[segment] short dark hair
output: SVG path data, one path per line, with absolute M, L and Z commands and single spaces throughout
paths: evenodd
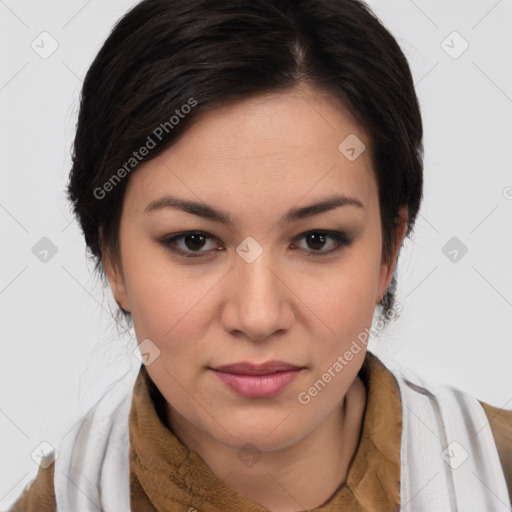
M 303 82 L 335 96 L 371 137 L 372 159 L 378 185 L 381 220 L 383 261 L 389 261 L 394 243 L 399 208 L 404 205 L 408 208 L 407 237 L 412 230 L 422 199 L 423 173 L 423 132 L 421 114 L 408 62 L 395 39 L 366 4 L 359 0 L 143 0 L 118 21 L 88 70 L 83 85 L 67 193 L 85 237 L 86 244 L 96 263 L 96 270 L 105 278 L 101 259 L 102 251 L 109 251 L 115 258 L 119 257 L 119 226 L 125 188 L 128 180 L 126 163 L 160 125 L 158 144 L 143 160 L 154 158 L 181 137 L 201 113 L 256 95 L 288 91 Z M 384 313 L 388 313 L 395 303 L 394 290 L 397 281 L 394 276 L 383 301 Z M 190 103 L 191 97 L 196 105 L 176 123 L 169 122 L 178 109 Z

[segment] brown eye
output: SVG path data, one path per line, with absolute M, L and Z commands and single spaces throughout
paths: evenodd
M 202 257 L 211 252 L 217 250 L 222 250 L 222 247 L 216 246 L 213 242 L 214 238 L 210 235 L 206 233 L 197 231 L 191 231 L 172 236 L 165 237 L 158 241 L 162 244 L 170 251 L 184 257 Z M 203 250 L 209 243 L 212 245 L 207 250 Z
M 325 234 L 317 232 L 311 232 L 313 233 L 309 233 L 306 237 L 307 242 L 310 248 L 314 250 L 321 250 L 326 242 L 326 238 Z
M 206 256 L 216 251 L 224 251 L 223 247 L 215 244 L 212 236 L 207 233 L 198 231 L 191 231 L 175 235 L 167 236 L 158 241 L 170 251 L 186 258 L 197 258 Z M 322 256 L 331 254 L 338 251 L 345 246 L 349 246 L 352 242 L 344 233 L 333 231 L 326 231 L 317 230 L 304 233 L 295 238 L 295 240 L 305 239 L 306 243 L 305 248 L 292 244 L 293 249 L 297 248 L 306 252 L 307 256 Z
M 304 250 L 311 256 L 319 256 L 331 254 L 339 250 L 344 246 L 349 246 L 352 242 L 344 233 L 333 231 L 322 231 L 318 230 L 316 231 L 310 231 L 296 237 L 296 240 L 305 239 L 307 247 Z M 327 243 L 328 247 L 330 242 L 330 248 L 323 250 Z
M 199 233 L 193 233 L 191 234 L 184 235 L 183 239 L 185 244 L 187 248 L 194 251 L 201 249 L 204 245 L 206 238 L 203 234 Z

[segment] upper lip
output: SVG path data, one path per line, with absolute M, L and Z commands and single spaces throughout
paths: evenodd
M 276 360 L 272 360 L 261 364 L 256 364 L 248 362 L 240 362 L 218 366 L 212 369 L 229 373 L 252 375 L 263 375 L 283 371 L 299 370 L 301 367 L 285 362 Z

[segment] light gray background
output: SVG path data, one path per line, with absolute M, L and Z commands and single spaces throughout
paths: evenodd
M 86 260 L 84 242 L 64 197 L 82 78 L 116 21 L 134 2 L 119 0 L 28 1 L 0 0 L 0 28 L 2 65 L 0 69 L 1 149 L 0 227 L 3 241 L 0 280 L 1 345 L 0 378 L 0 509 L 6 510 L 38 471 L 30 453 L 44 440 L 54 445 L 104 393 L 109 384 L 129 370 L 136 371 L 140 362 L 131 353 L 136 344 L 132 333 L 119 333 L 112 319 L 115 303 L 92 273 L 92 263 Z M 375 0 L 368 3 L 397 38 L 411 63 L 424 118 L 425 134 L 425 196 L 412 241 L 407 240 L 399 261 L 398 300 L 405 306 L 402 314 L 370 347 L 387 362 L 392 359 L 435 381 L 452 384 L 498 407 L 512 408 L 512 269 L 512 30 L 512 0 Z M 35 257 L 31 248 L 44 236 L 56 245 L 58 252 L 45 264 Z M 45 30 L 58 42 L 58 49 L 45 60 L 30 47 L 33 41 L 42 46 L 40 35 Z M 455 236 L 468 248 L 468 253 L 452 262 L 441 250 Z M 467 41 L 469 49 L 454 59 L 464 43 L 454 31 Z

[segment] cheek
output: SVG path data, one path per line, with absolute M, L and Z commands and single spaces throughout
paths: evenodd
M 364 255 L 354 252 L 352 256 L 337 268 L 330 270 L 328 275 L 322 280 L 322 284 L 309 293 L 307 297 L 307 303 L 325 324 L 325 332 L 338 340 L 344 339 L 357 334 L 371 323 L 376 305 L 376 298 L 378 283 L 378 264 L 375 258 L 369 258 Z
M 166 258 L 153 254 L 151 258 L 141 253 L 133 254 L 126 258 L 126 289 L 129 300 L 134 328 L 139 343 L 148 338 L 158 347 L 167 362 L 177 361 L 185 357 L 190 358 L 199 357 L 200 344 L 212 312 L 208 310 L 208 293 L 219 279 L 201 278 L 191 278 L 192 273 L 181 270 L 178 266 L 173 267 Z
M 125 287 L 134 326 L 139 341 L 144 338 L 161 339 L 185 313 L 187 304 L 184 298 L 189 294 L 179 272 L 170 272 L 170 265 L 165 253 L 144 232 L 140 232 L 134 228 L 134 224 L 127 221 L 125 225 L 131 228 L 125 230 L 121 239 L 121 248 L 123 256 L 123 267 L 125 278 Z
M 185 289 L 179 284 L 150 275 L 149 279 L 132 282 L 129 291 L 132 308 L 132 317 L 134 326 L 138 339 L 145 338 L 150 338 L 153 342 L 162 347 L 172 345 L 179 340 L 183 343 L 186 339 L 189 346 L 201 331 L 201 294 L 197 287 L 194 292 Z

